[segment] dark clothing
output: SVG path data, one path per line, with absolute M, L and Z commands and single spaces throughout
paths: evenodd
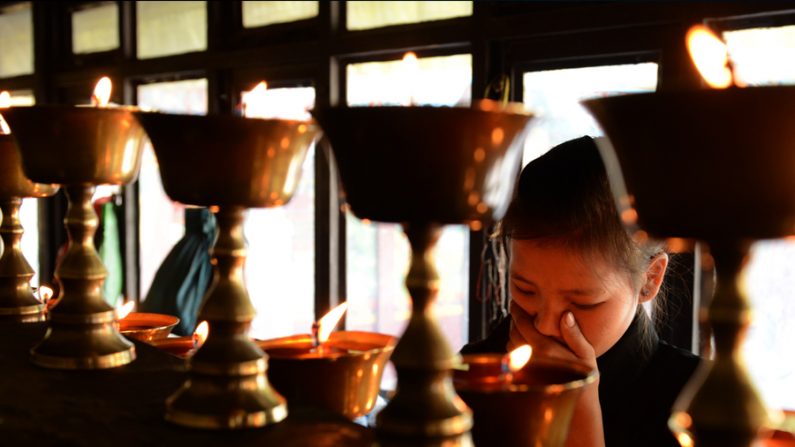
M 693 354 L 660 341 L 652 328 L 647 336 L 642 335 L 643 325 L 651 325 L 644 311 L 640 311 L 626 332 L 613 347 L 596 360 L 600 373 L 599 392 L 606 447 L 680 447 L 668 428 L 667 423 L 673 405 L 680 392 L 697 367 L 700 359 Z M 506 318 L 488 338 L 468 345 L 461 350 L 462 354 L 481 352 L 505 352 L 510 330 L 510 318 Z

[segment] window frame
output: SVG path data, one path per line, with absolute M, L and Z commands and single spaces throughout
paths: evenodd
M 646 3 L 623 3 L 619 14 L 611 3 L 520 4 L 496 2 L 474 2 L 472 16 L 354 31 L 347 30 L 345 4 L 339 1 L 320 2 L 318 17 L 248 29 L 242 27 L 242 3 L 208 1 L 207 50 L 142 60 L 136 60 L 136 10 L 134 2 L 119 1 L 120 49 L 78 56 L 71 53 L 71 11 L 96 2 L 33 2 L 34 74 L 0 79 L 0 90 L 32 89 L 38 104 L 58 103 L 82 96 L 102 74 L 112 77 L 118 87 L 113 101 L 134 104 L 136 84 L 147 80 L 180 80 L 200 74 L 208 79 L 208 113 L 233 113 L 241 83 L 248 83 L 254 73 L 262 73 L 273 86 L 299 85 L 310 81 L 316 89 L 317 107 L 344 104 L 347 63 L 393 59 L 407 51 L 415 51 L 419 57 L 466 52 L 472 53 L 472 99 L 481 97 L 489 81 L 504 73 L 511 75 L 514 86 L 521 85 L 517 76 L 529 64 L 568 64 L 579 58 L 618 57 L 652 51 L 661 55 L 659 90 L 700 86 L 700 79 L 687 59 L 682 41 L 688 26 L 718 17 L 795 22 L 791 10 L 782 10 L 781 4 L 725 3 L 696 3 L 673 7 L 668 4 Z M 320 315 L 345 296 L 345 221 L 339 209 L 339 190 L 333 163 L 324 154 L 328 149 L 326 140 L 321 140 L 316 151 L 316 244 L 315 301 L 316 315 Z M 56 251 L 66 238 L 61 222 L 66 208 L 61 196 L 40 201 L 41 278 L 52 276 Z M 485 335 L 484 304 L 476 299 L 477 275 L 484 232 L 470 232 L 470 340 Z M 137 199 L 134 186 L 125 188 L 125 222 L 127 226 L 126 282 L 137 283 L 137 254 L 128 247 L 137 247 Z M 521 88 L 512 88 L 512 99 L 521 101 Z M 137 288 L 131 285 L 124 292 L 137 297 Z M 21 2 L 2 1 L 0 9 Z

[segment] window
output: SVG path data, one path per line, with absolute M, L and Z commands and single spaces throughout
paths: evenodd
M 603 133 L 596 122 L 579 102 L 585 99 L 618 94 L 649 91 L 655 91 L 657 83 L 657 63 L 652 63 L 612 65 L 525 72 L 523 78 L 523 104 L 537 116 L 531 123 L 531 129 L 526 140 L 523 158 L 523 164 L 530 162 L 556 145 L 568 140 L 585 135 L 602 137 Z
M 25 3 L 0 10 L 0 78 L 29 74 L 33 73 L 33 39 L 32 12 L 30 3 Z
M 473 7 L 473 1 L 346 1 L 347 26 L 348 30 L 361 30 L 386 26 L 439 20 L 472 15 Z
M 118 4 L 114 3 L 102 3 L 72 13 L 72 51 L 76 54 L 92 53 L 111 50 L 119 47 L 119 37 Z
M 146 297 L 155 275 L 162 262 L 175 244 L 184 235 L 184 206 L 170 200 L 163 189 L 156 157 L 150 143 L 147 142 L 143 152 L 141 169 L 138 180 L 140 208 L 139 206 L 140 290 L 140 299 Z M 161 112 L 203 115 L 207 113 L 207 79 L 196 79 L 183 81 L 155 83 L 137 86 L 138 106 L 155 109 Z
M 139 59 L 144 59 L 204 50 L 207 48 L 207 7 L 205 1 L 148 1 L 144 2 L 136 2 L 137 14 L 137 55 Z
M 746 270 L 746 288 L 752 304 L 754 318 L 743 347 L 743 351 L 748 369 L 766 404 L 773 408 L 784 408 L 795 409 L 795 359 L 792 355 L 791 341 L 795 335 L 795 328 L 791 323 L 795 318 L 795 303 L 792 299 L 792 292 L 795 288 L 795 272 L 791 269 L 795 262 L 795 242 L 788 240 L 758 241 L 752 248 L 750 261 Z M 773 28 L 759 28 L 730 31 L 723 34 L 728 46 L 736 78 L 749 85 L 760 85 L 795 84 L 795 26 L 784 26 Z
M 248 28 L 259 27 L 268 25 L 295 21 L 314 17 L 318 15 L 319 5 L 319 1 L 242 1 L 242 9 L 243 27 Z
M 244 225 L 244 233 L 248 246 L 245 274 L 245 280 L 251 300 L 257 310 L 257 315 L 252 323 L 250 335 L 255 338 L 264 339 L 310 332 L 314 317 L 314 238 L 315 224 L 314 201 L 315 178 L 313 146 L 309 151 L 304 163 L 298 187 L 290 201 L 285 206 L 249 210 Z M 264 94 L 264 107 L 258 107 L 256 115 L 264 118 L 307 119 L 311 116 L 308 112 L 315 104 L 315 89 L 310 87 L 268 89 Z
M 347 213 L 347 300 L 350 304 L 347 320 L 347 329 L 381 332 L 398 335 L 402 333 L 410 313 L 410 300 L 404 284 L 409 262 L 409 244 L 400 226 L 392 224 L 378 224 L 360 220 Z M 347 66 L 347 101 L 349 105 L 404 105 L 409 103 L 433 105 L 469 105 L 471 98 L 471 55 L 455 55 L 453 56 L 419 58 L 415 73 L 406 74 L 406 67 L 399 61 L 352 64 Z M 436 264 L 441 280 L 441 288 L 435 309 L 438 320 L 452 348 L 457 350 L 467 341 L 468 325 L 468 289 L 469 229 L 462 225 L 451 225 L 445 227 L 436 249 Z M 406 78 L 422 80 L 406 84 Z

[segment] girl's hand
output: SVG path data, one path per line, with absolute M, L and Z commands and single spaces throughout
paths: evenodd
M 568 360 L 578 361 L 594 369 L 597 368 L 595 353 L 593 348 L 580 330 L 571 312 L 565 312 L 561 318 L 560 327 L 560 338 L 546 336 L 540 333 L 535 327 L 532 317 L 513 300 L 510 305 L 510 312 L 512 319 L 509 340 L 507 347 L 509 351 L 523 344 L 530 344 L 533 349 L 534 355 L 538 355 Z M 571 319 L 569 324 L 569 315 Z
M 511 350 L 525 343 L 530 344 L 536 354 L 568 360 L 578 361 L 596 370 L 597 366 L 595 352 L 592 346 L 581 331 L 572 313 L 567 311 L 562 315 L 560 323 L 561 339 L 545 336 L 536 330 L 531 316 L 512 301 L 511 308 L 512 324 L 507 348 Z M 604 439 L 601 410 L 599 402 L 598 385 L 598 376 L 596 381 L 584 388 L 578 400 L 573 413 L 566 447 L 604 447 Z

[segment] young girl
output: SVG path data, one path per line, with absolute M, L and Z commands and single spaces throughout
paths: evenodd
M 501 225 L 501 230 L 510 242 L 510 316 L 485 340 L 465 346 L 462 352 L 505 352 L 526 342 L 534 347 L 534 354 L 573 359 L 599 369 L 599 381 L 584 390 L 573 415 L 567 447 L 657 447 L 674 447 L 679 445 L 666 426 L 672 405 L 698 364 L 698 357 L 660 341 L 642 303 L 656 303 L 668 263 L 668 256 L 657 242 L 636 243 L 625 230 L 619 218 L 603 164 L 593 139 L 584 137 L 561 144 L 527 165 L 522 172 L 514 201 Z

